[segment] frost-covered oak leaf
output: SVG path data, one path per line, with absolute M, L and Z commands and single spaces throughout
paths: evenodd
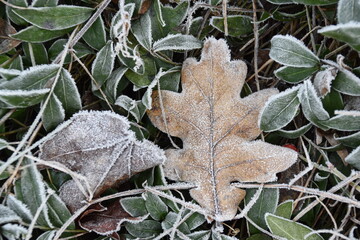
M 231 61 L 228 46 L 224 40 L 217 40 L 211 38 L 205 41 L 200 62 L 191 57 L 184 62 L 182 70 L 182 93 L 167 91 L 154 92 L 152 108 L 148 113 L 152 123 L 162 131 L 183 139 L 183 149 L 171 149 L 166 151 L 167 160 L 165 164 L 165 174 L 169 179 L 193 183 L 198 186 L 190 191 L 191 196 L 203 207 L 211 213 L 215 220 L 220 221 L 231 220 L 236 214 L 238 205 L 245 196 L 246 192 L 231 185 L 233 181 L 244 182 L 267 182 L 276 180 L 276 173 L 283 171 L 290 167 L 297 159 L 297 153 L 289 149 L 269 144 L 259 140 L 253 141 L 261 132 L 258 126 L 258 119 L 259 113 L 268 98 L 278 92 L 276 89 L 268 89 L 257 92 L 245 98 L 240 98 L 240 92 L 244 84 L 247 68 L 243 61 Z M 162 99 L 164 113 L 161 109 L 160 99 Z
M 86 189 L 95 197 L 99 196 L 103 191 L 124 181 L 134 174 L 163 163 L 165 159 L 163 151 L 148 140 L 138 141 L 135 136 L 134 132 L 130 130 L 130 126 L 129 122 L 126 118 L 111 112 L 103 111 L 95 111 L 87 112 L 83 111 L 75 115 L 69 120 L 57 127 L 48 137 L 41 147 L 41 151 L 40 158 L 47 161 L 54 161 L 62 164 L 69 169 L 85 177 L 86 181 L 80 179 L 80 184 Z M 60 190 L 60 196 L 73 213 L 84 204 L 81 202 L 87 198 L 80 189 L 75 180 L 70 180 L 63 185 Z

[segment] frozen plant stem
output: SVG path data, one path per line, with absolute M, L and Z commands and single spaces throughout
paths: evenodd
M 259 40 L 258 25 L 257 21 L 256 8 L 256 0 L 252 0 L 253 10 L 253 23 L 254 41 L 254 67 L 255 81 L 257 89 L 257 91 L 260 91 L 259 77 L 258 74 L 258 58 Z

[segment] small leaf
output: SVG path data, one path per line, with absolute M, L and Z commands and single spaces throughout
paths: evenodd
M 360 22 L 360 14 L 359 16 L 360 8 L 360 2 L 357 0 L 339 0 L 338 5 L 337 11 L 337 15 L 338 23 L 344 24 L 352 21 L 355 22 Z
M 122 95 L 118 97 L 115 103 L 115 105 L 117 105 L 128 111 L 136 120 L 138 122 L 141 120 L 145 113 L 146 109 L 146 108 L 142 102 L 141 100 L 134 100 L 125 95 Z
M 51 64 L 49 65 L 40 65 L 33 67 L 21 72 L 19 76 L 1 85 L 0 86 L 1 89 L 16 90 L 27 90 L 44 89 L 50 79 L 54 77 L 59 69 L 59 65 Z
M 23 221 L 29 224 L 32 221 L 33 217 L 29 209 L 23 202 L 19 200 L 15 197 L 13 195 L 9 195 L 7 198 L 7 203 L 6 201 L 7 206 L 17 214 L 21 219 Z
M 54 93 L 61 103 L 63 108 L 64 109 L 67 116 L 70 116 L 81 109 L 82 107 L 80 95 L 77 88 L 74 80 L 71 75 L 66 69 L 62 68 L 60 76 L 54 90 Z
M 174 35 L 170 34 L 165 37 L 157 41 L 153 44 L 153 48 L 154 52 L 162 51 L 167 50 L 180 50 L 178 51 L 185 50 L 190 50 L 197 49 L 202 47 L 201 41 L 191 35 L 186 35 L 178 34 Z
M 162 232 L 162 228 L 160 223 L 156 221 L 152 220 L 145 220 L 143 221 L 135 224 L 131 223 L 125 223 L 125 227 L 126 229 L 132 236 L 140 238 L 145 238 L 154 237 L 161 233 Z
M 52 231 L 47 231 L 40 235 L 36 240 L 52 240 L 54 237 L 56 233 L 56 230 L 50 230 Z
M 248 34 L 252 32 L 253 31 L 253 27 L 251 22 L 251 18 L 247 16 L 235 15 L 231 15 L 233 16 L 228 16 L 226 20 L 228 25 L 228 32 L 229 36 L 238 37 L 241 35 Z M 222 32 L 224 32 L 224 17 L 220 17 L 215 16 L 210 19 L 210 25 Z
M 17 25 L 22 26 L 27 25 L 27 22 L 25 21 L 14 13 L 14 9 L 16 8 L 12 8 L 7 5 L 6 6 L 6 11 L 7 15 L 10 19 L 11 21 Z M 27 7 L 28 5 L 27 1 L 25 0 L 8 0 L 7 2 L 16 6 L 23 7 Z
M 125 88 L 128 84 L 129 83 L 124 76 L 125 72 L 129 69 L 127 67 L 121 66 L 112 72 L 108 79 L 106 80 L 104 92 L 108 98 L 112 103 L 117 99 L 119 95 Z
M 9 23 L 1 18 L 0 19 L 0 54 L 6 53 L 7 52 L 19 45 L 21 42 L 15 39 L 13 39 L 10 37 L 8 37 L 12 34 L 15 34 L 16 32 L 15 28 Z
M 110 32 L 110 38 L 114 40 L 116 38 L 121 34 L 123 26 L 123 22 L 122 17 L 123 11 L 121 10 L 119 10 L 113 17 L 111 21 Z M 135 8 L 135 4 L 133 3 L 129 3 L 124 6 L 124 11 L 128 13 L 128 16 L 130 20 L 132 16 Z
M 145 200 L 141 197 L 130 197 L 126 198 L 120 199 L 121 206 L 125 209 L 124 210 L 132 216 L 135 217 L 143 216 L 147 214 L 148 214 L 145 204 Z
M 352 165 L 359 170 L 360 170 L 360 146 L 359 146 L 351 152 L 345 159 L 346 162 Z
M 335 140 L 336 140 L 345 145 L 350 147 L 355 148 L 358 146 L 360 146 L 360 132 L 356 132 L 358 133 L 354 133 L 354 134 L 342 137 L 335 138 Z
M 33 61 L 31 59 L 33 58 L 36 65 L 44 64 L 48 64 L 48 54 L 46 49 L 44 45 L 40 43 L 23 43 L 23 47 L 26 57 L 29 61 L 29 62 Z
M 300 86 L 297 86 L 292 88 L 273 96 L 271 96 L 265 105 L 261 114 L 260 115 L 260 127 L 265 131 L 274 131 L 279 129 L 287 125 L 295 116 L 297 112 L 300 103 L 297 95 L 299 90 Z
M 54 61 L 59 54 L 61 54 L 64 49 L 64 47 L 68 41 L 68 39 L 57 39 L 51 46 L 48 51 L 50 60 Z M 73 54 L 74 54 L 80 59 L 90 54 L 91 54 L 95 53 L 84 44 L 80 42 L 78 42 L 73 48 Z M 70 53 L 68 53 L 65 59 L 64 63 L 67 64 L 76 59 L 72 58 Z
M 45 129 L 48 131 L 52 130 L 62 122 L 64 121 L 65 117 L 65 111 L 62 105 L 62 104 L 58 98 L 55 94 L 51 94 L 50 99 L 48 103 L 45 107 L 45 109 L 42 116 L 42 121 Z
M 91 15 L 94 9 L 90 8 L 71 5 L 60 5 L 55 7 L 44 7 L 21 9 L 14 9 L 13 11 L 20 17 L 37 27 L 42 29 L 53 30 L 60 30 L 69 28 L 85 22 Z
M 185 221 L 188 226 L 190 230 L 194 230 L 200 226 L 206 221 L 205 217 L 201 214 L 196 212 L 192 212 L 194 213 Z M 187 214 L 187 211 L 185 211 L 184 216 L 186 212 Z
M 355 131 L 360 130 L 360 116 L 358 115 L 349 115 L 345 114 L 347 115 L 338 115 L 329 119 L 325 121 L 321 121 L 321 125 L 322 124 L 330 128 L 342 131 Z M 359 111 L 355 112 L 358 113 L 359 113 Z
M 9 240 L 24 239 L 24 238 L 27 233 L 27 229 L 24 227 L 20 225 L 16 224 L 12 224 L 8 223 L 0 227 L 0 230 L 1 234 Z
M 338 91 L 345 94 L 353 96 L 360 96 L 360 78 L 351 72 L 345 69 L 341 69 L 332 83 L 332 87 Z
M 280 79 L 292 84 L 301 82 L 309 77 L 318 70 L 318 67 L 302 67 L 304 68 L 294 67 L 285 66 L 278 69 L 274 72 L 275 76 Z
M 293 205 L 294 201 L 292 200 L 287 200 L 278 205 L 275 212 L 275 215 L 288 219 L 290 219 L 292 215 L 293 209 Z
M 168 208 L 166 204 L 162 201 L 160 197 L 156 195 L 149 192 L 149 193 L 146 194 L 146 198 L 145 205 L 148 212 L 153 219 L 158 221 L 163 220 L 166 216 L 168 212 Z
M 47 203 L 49 219 L 54 226 L 59 228 L 71 217 L 71 213 L 70 212 L 67 208 L 64 202 L 60 199 L 58 195 L 54 194 L 50 196 Z M 66 228 L 70 230 L 75 230 L 75 223 L 73 222 Z
M 272 214 L 268 213 L 265 217 L 267 225 L 272 233 L 278 236 L 293 240 L 304 240 L 306 235 L 314 231 L 310 228 L 304 225 Z M 318 234 L 314 234 L 307 238 L 305 239 L 309 240 L 323 240 L 323 238 Z
M 24 108 L 35 105 L 41 102 L 49 91 L 50 89 L 28 90 L 22 91 L 24 90 L 11 90 L 3 89 L 5 90 L 0 90 L 0 107 L 3 108 Z
M 106 35 L 104 23 L 101 16 L 99 16 L 96 20 L 91 26 L 85 33 L 82 38 L 83 38 L 86 43 L 91 47 L 97 50 L 99 50 L 106 45 Z
M 40 43 L 48 41 L 59 37 L 64 35 L 69 32 L 73 29 L 68 29 L 58 30 L 52 31 L 38 28 L 34 26 L 30 26 L 22 30 L 15 34 L 12 34 L 11 37 L 20 40 L 33 43 Z
M 110 75 L 113 70 L 114 66 L 115 58 L 115 54 L 112 41 L 108 41 L 106 45 L 96 54 L 96 58 L 93 62 L 91 72 L 95 80 L 96 80 L 96 84 L 92 83 L 93 88 L 93 91 L 98 90 L 104 83 Z
M 134 35 L 137 40 L 141 45 L 142 46 L 149 51 L 151 50 L 153 39 L 152 40 L 151 27 L 151 22 L 149 12 L 147 12 L 138 20 L 132 24 L 132 31 Z
M 16 69 L 12 69 L 0 68 L 0 75 L 4 80 L 7 79 L 5 80 L 10 80 L 20 75 L 21 73 L 21 71 Z
M 310 123 L 306 125 L 305 125 L 298 129 L 294 130 L 288 130 L 278 129 L 280 130 L 276 131 L 276 134 L 282 137 L 290 139 L 296 139 L 303 135 L 307 132 L 312 128 L 312 124 Z
M 276 209 L 278 203 L 279 197 L 279 189 L 263 189 L 259 197 L 255 203 L 248 212 L 247 215 L 251 220 L 259 226 L 266 229 L 265 214 L 268 213 L 274 213 Z M 246 191 L 245 202 L 246 205 L 250 202 L 257 190 L 258 189 L 249 189 Z M 260 231 L 248 222 L 248 231 L 252 234 L 256 233 L 260 233 Z
M 330 117 L 323 107 L 319 97 L 317 95 L 314 87 L 310 81 L 311 80 L 306 80 L 308 81 L 305 81 L 303 86 L 299 89 L 298 96 L 299 97 L 303 112 L 304 116 L 312 123 L 317 126 L 327 131 L 327 127 L 323 124 L 322 125 L 321 121 L 328 120 Z
M 317 73 L 314 78 L 314 86 L 318 95 L 323 98 L 329 94 L 331 90 L 331 85 L 337 74 L 337 69 L 334 67 L 329 67 L 325 69 L 325 70 L 317 72 Z
M 169 212 L 166 216 L 166 217 L 162 222 L 161 224 L 163 229 L 166 230 L 172 228 L 173 228 L 176 223 L 178 215 L 179 214 L 177 214 L 173 212 Z M 177 228 L 178 230 L 185 234 L 190 234 L 191 232 L 187 224 L 185 222 L 181 224 Z
M 0 204 L 0 224 L 2 224 L 12 222 L 20 222 L 21 220 L 21 218 L 12 210 L 8 207 L 4 206 L 5 205 Z
M 319 58 L 306 47 L 303 42 L 289 35 L 284 36 L 280 35 L 275 35 L 271 40 L 271 45 L 270 54 L 269 54 L 272 59 L 286 66 L 297 67 L 316 67 L 319 63 Z
M 201 230 L 203 231 L 199 231 L 193 232 L 187 235 L 190 239 L 195 240 L 199 240 L 210 239 L 211 233 L 211 231 L 207 230 Z
M 317 31 L 320 33 L 325 36 L 330 37 L 343 42 L 347 43 L 353 48 L 358 51 L 360 51 L 360 23 L 354 22 L 350 22 L 348 23 L 335 25 L 327 26 Z

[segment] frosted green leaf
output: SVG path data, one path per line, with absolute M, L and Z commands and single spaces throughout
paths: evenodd
M 298 96 L 299 99 L 301 104 L 303 113 L 306 118 L 312 123 L 317 126 L 325 130 L 329 129 L 320 121 L 324 121 L 329 119 L 330 117 L 329 115 L 323 107 L 323 106 L 319 97 L 318 97 L 314 87 L 310 81 L 311 80 L 306 80 L 308 81 L 305 81 L 303 86 L 299 89 Z
M 6 202 L 7 206 L 17 214 L 22 220 L 23 221 L 27 223 L 31 223 L 33 216 L 30 211 L 28 207 L 21 201 L 16 198 L 15 196 L 11 195 L 9 195 Z
M 112 41 L 108 41 L 106 45 L 96 54 L 96 58 L 93 62 L 91 72 L 96 82 L 96 84 L 92 82 L 92 86 L 93 91 L 98 90 L 104 83 L 110 75 L 113 70 L 114 66 L 115 58 L 115 54 L 114 50 L 113 43 Z
M 3 108 L 24 108 L 35 105 L 41 102 L 49 91 L 50 89 L 28 90 L 11 90 L 3 89 L 5 90 L 0 90 L 0 107 Z
M 64 47 L 68 41 L 68 39 L 57 39 L 51 46 L 48 51 L 49 55 L 50 61 L 53 61 L 57 58 L 60 53 L 61 55 L 64 48 Z M 73 48 L 73 54 L 74 54 L 80 59 L 90 54 L 94 54 L 94 51 L 81 42 L 77 42 Z M 71 61 L 75 61 L 75 57 L 71 57 L 70 53 L 67 53 L 67 55 L 65 59 L 64 64 L 67 64 L 71 62 Z
M 106 43 L 106 35 L 104 23 L 101 16 L 99 16 L 96 20 L 91 26 L 85 33 L 82 38 L 83 38 L 86 43 L 91 47 L 97 50 L 100 50 Z
M 288 219 L 290 219 L 293 211 L 293 206 L 294 200 L 287 200 L 278 205 L 275 212 L 275 215 Z
M 347 136 L 335 138 L 335 140 L 336 140 L 345 145 L 350 147 L 357 148 L 355 147 L 360 146 L 360 132 L 358 132 Z
M 172 228 L 176 223 L 178 216 L 179 215 L 174 212 L 169 212 L 166 216 L 164 220 L 162 221 L 161 225 L 164 230 Z M 187 223 L 184 222 L 178 226 L 177 229 L 183 233 L 186 234 L 192 233 L 191 232 Z
M 269 56 L 277 62 L 282 64 L 286 66 L 297 67 L 313 67 L 319 65 L 319 58 L 306 47 L 303 42 L 290 35 L 283 36 L 281 35 L 275 35 L 271 40 L 271 47 Z
M 34 26 L 30 26 L 16 33 L 11 35 L 13 38 L 27 42 L 36 43 L 40 43 L 48 41 L 59 37 L 64 35 L 69 32 L 73 29 L 68 29 L 58 30 L 52 31 L 39 28 Z
M 121 66 L 112 72 L 108 79 L 106 80 L 104 92 L 110 101 L 111 102 L 115 102 L 118 96 L 118 92 L 119 93 L 126 88 L 125 87 L 128 85 L 128 81 L 123 77 L 128 68 L 124 66 Z
M 65 118 L 65 111 L 62 105 L 62 104 L 58 98 L 55 94 L 51 94 L 50 99 L 47 105 L 46 106 L 42 116 L 42 119 L 44 127 L 47 131 L 51 130 L 61 123 Z
M 201 41 L 191 35 L 186 35 L 178 34 L 174 35 L 170 34 L 165 37 L 153 43 L 153 51 L 155 52 L 167 50 L 179 51 L 184 50 L 190 50 L 197 49 L 202 47 L 202 45 Z
M 27 24 L 28 23 L 14 13 L 14 8 L 12 8 L 6 5 L 6 11 L 7 15 L 10 19 L 13 22 L 17 25 L 23 26 Z M 7 2 L 16 6 L 23 7 L 27 7 L 28 5 L 27 1 L 25 0 L 8 0 Z
M 359 15 L 360 9 L 360 1 L 356 0 L 339 0 L 338 5 L 337 11 L 337 15 L 338 23 L 344 24 L 352 21 L 356 22 L 360 22 L 360 13 Z
M 317 31 L 319 33 L 325 36 L 330 37 L 343 42 L 347 43 L 353 48 L 358 51 L 360 51 L 360 23 L 356 22 L 350 22 L 348 23 L 335 25 L 327 26 Z
M 318 67 L 303 67 L 301 68 L 297 67 L 293 67 L 285 66 L 278 69 L 274 72 L 275 76 L 280 79 L 292 84 L 301 82 L 302 81 L 309 77 L 315 72 L 318 70 Z
M 138 122 L 141 120 L 145 113 L 146 108 L 142 102 L 141 100 L 134 100 L 125 95 L 122 95 L 118 97 L 115 103 L 115 105 L 117 105 L 128 111 L 136 120 Z
M 48 211 L 49 218 L 53 225 L 56 227 L 60 228 L 72 215 L 68 209 L 65 204 L 60 198 L 58 195 L 54 194 L 50 196 L 47 203 Z M 75 228 L 75 223 L 73 222 L 68 226 L 67 230 L 68 229 L 74 230 Z
M 272 233 L 280 237 L 283 237 L 289 240 L 304 240 L 306 235 L 312 232 L 313 230 L 309 227 L 299 223 L 289 220 L 285 218 L 281 217 L 269 213 L 265 215 L 265 218 L 267 225 Z M 310 236 L 305 240 L 323 240 L 323 238 L 318 234 L 314 234 Z
M 156 195 L 149 192 L 145 195 L 146 200 L 145 201 L 145 205 L 148 212 L 153 219 L 158 221 L 163 220 L 166 216 L 168 212 L 168 208 L 166 204 L 162 201 L 160 197 Z
M 25 53 L 26 57 L 26 58 L 30 63 L 31 61 L 32 56 L 33 56 L 35 64 L 38 65 L 43 64 L 47 64 L 49 63 L 48 59 L 48 55 L 47 51 L 45 47 L 42 43 L 23 43 L 23 49 Z
M 270 97 L 266 103 L 260 115 L 260 122 L 259 124 L 261 129 L 265 131 L 275 131 L 287 125 L 295 116 L 297 112 L 300 103 L 297 95 L 300 88 L 300 86 L 296 86 L 292 88 L 278 94 Z
M 228 30 L 228 34 L 229 36 L 238 37 L 241 35 L 251 33 L 253 30 L 253 26 L 251 22 L 251 18 L 247 16 L 236 15 L 232 15 L 227 17 Z M 215 16 L 210 19 L 210 25 L 222 32 L 224 32 L 224 17 L 220 17 Z
M 343 131 L 355 131 L 360 130 L 360 116 L 358 115 L 351 115 L 345 114 L 347 115 L 338 115 L 329 119 L 325 121 L 321 121 L 321 125 L 322 124 L 330 128 Z M 358 111 L 353 111 L 358 114 L 360 112 Z
M 260 194 L 259 198 L 257 199 L 255 203 L 248 212 L 247 215 L 251 220 L 259 226 L 266 229 L 265 214 L 268 213 L 274 213 L 276 209 L 278 203 L 279 197 L 279 189 L 263 189 Z M 258 189 L 249 189 L 246 191 L 245 202 L 246 206 L 250 202 L 257 190 Z M 260 231 L 250 223 L 248 221 L 248 230 L 251 234 L 260 233 Z
M 140 16 L 142 17 L 134 23 L 132 25 L 132 31 L 134 35 L 137 40 L 141 45 L 142 46 L 149 51 L 151 50 L 153 40 L 152 37 L 151 26 L 151 22 L 149 12 L 148 10 L 144 15 Z
M 0 231 L 3 236 L 6 237 L 7 240 L 11 240 L 24 239 L 25 236 L 27 232 L 27 229 L 21 225 L 8 223 L 0 227 Z
M 54 230 L 50 231 L 45 232 L 39 236 L 36 240 L 53 240 L 54 237 L 56 233 L 56 231 Z
M 276 134 L 282 137 L 290 139 L 296 139 L 303 135 L 307 132 L 312 128 L 312 124 L 310 123 L 306 125 L 305 125 L 298 129 L 294 130 L 288 130 L 278 129 L 280 130 L 276 131 Z
M 72 5 L 61 5 L 54 7 L 41 7 L 37 8 L 17 9 L 13 10 L 18 16 L 37 27 L 42 29 L 53 30 L 60 30 L 69 28 L 75 26 L 84 22 L 90 17 L 93 11 L 92 8 L 76 6 Z
M 62 68 L 60 76 L 54 90 L 54 92 L 58 99 L 61 103 L 63 108 L 64 109 L 67 116 L 70 116 L 81 109 L 82 107 L 80 95 L 77 88 L 74 80 L 71 75 L 66 69 Z
M 0 224 L 2 224 L 12 222 L 16 222 L 21 221 L 21 218 L 12 210 L 8 207 L 0 204 Z
M 146 211 L 145 200 L 141 197 L 129 197 L 127 198 L 120 199 L 120 203 L 121 205 L 127 213 L 129 213 L 132 217 L 136 217 L 143 216 L 149 213 Z
M 137 223 L 136 224 L 130 223 L 125 223 L 125 227 L 126 229 L 132 236 L 140 238 L 145 238 L 154 237 L 161 233 L 162 232 L 162 228 L 160 223 L 158 221 L 150 220 L 144 220 L 143 222 Z
M 360 170 L 360 146 L 359 146 L 351 152 L 345 159 L 346 162 L 352 165 L 359 170 Z
M 3 79 L 10 80 L 20 75 L 21 73 L 21 71 L 16 69 L 12 69 L 0 68 L 0 75 Z
M 58 0 L 34 0 L 31 5 L 33 7 L 54 7 L 58 4 Z
M 332 81 L 332 87 L 338 91 L 345 94 L 353 96 L 360 96 L 360 78 L 348 70 L 344 69 L 341 69 L 337 75 L 334 81 Z
M 204 223 L 206 221 L 205 217 L 201 214 L 196 212 L 192 212 L 194 213 L 185 221 L 188 226 L 190 230 L 194 230 Z M 183 215 L 184 215 L 188 214 L 189 210 L 185 211 Z

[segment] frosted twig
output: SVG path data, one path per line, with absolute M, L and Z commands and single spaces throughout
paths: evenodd
M 303 150 L 305 154 L 305 155 L 308 165 L 305 169 L 295 176 L 289 183 L 289 185 L 292 185 L 301 178 L 309 172 L 313 170 L 313 165 L 309 154 L 302 138 L 300 137 L 301 142 Z
M 351 111 L 339 110 L 335 110 L 335 112 L 333 112 L 337 115 L 350 116 L 360 116 L 360 111 Z
M 323 229 L 321 230 L 315 230 L 309 233 L 304 236 L 304 239 L 308 239 L 311 235 L 323 233 L 328 233 L 336 236 L 346 240 L 355 240 L 350 238 L 349 238 L 346 236 L 336 231 L 327 229 Z
M 241 212 L 241 213 L 236 215 L 234 218 L 235 219 L 240 219 L 244 217 L 253 206 L 256 202 L 260 196 L 261 193 L 263 189 L 263 184 L 261 184 L 257 191 L 256 191 L 254 195 L 249 202 L 244 208 Z
M 7 112 L 0 120 L 0 127 L 3 123 L 4 125 L 4 122 L 18 109 L 14 108 L 16 109 L 12 109 Z
M 32 236 L 32 232 L 34 228 L 38 218 L 43 210 L 44 207 L 46 206 L 47 202 L 52 195 L 56 193 L 52 189 L 48 189 L 48 194 L 44 201 L 42 202 L 34 215 L 30 225 L 29 226 L 27 234 L 25 240 L 29 240 Z
M 228 29 L 227 14 L 227 0 L 222 0 L 222 13 L 224 20 L 224 32 L 225 36 L 228 36 Z
M 254 67 L 255 81 L 257 89 L 257 91 L 260 91 L 259 77 L 258 74 L 258 58 L 259 40 L 259 36 L 257 18 L 256 11 L 256 0 L 252 0 L 252 4 L 254 12 L 253 13 L 253 23 L 254 41 L 254 60 L 253 58 L 254 63 Z

